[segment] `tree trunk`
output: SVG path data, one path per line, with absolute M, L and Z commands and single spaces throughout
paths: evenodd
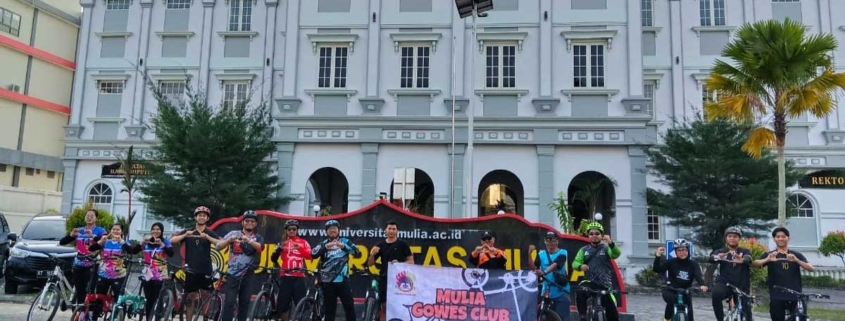
M 128 192 L 129 199 L 128 200 L 127 222 L 127 225 L 132 225 L 131 224 L 132 206 L 132 192 L 131 188 Z M 130 226 L 124 226 L 125 231 L 124 235 L 125 233 L 124 239 L 128 241 L 129 239 L 129 233 L 131 229 Z
M 785 165 L 784 146 L 780 143 L 782 139 L 778 139 L 779 142 L 777 148 L 778 190 L 778 225 L 781 227 L 785 227 L 786 223 L 786 217 L 785 208 L 786 204 L 785 195 L 786 191 L 785 182 Z

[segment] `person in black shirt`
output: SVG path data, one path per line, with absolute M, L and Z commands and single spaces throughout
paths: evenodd
M 719 274 L 712 287 L 712 304 L 717 321 L 723 321 L 724 317 L 723 301 L 732 296 L 734 303 L 739 297 L 734 294 L 731 288 L 727 287 L 727 283 L 735 286 L 744 292 L 749 294 L 750 286 L 750 270 L 752 259 L 752 253 L 747 249 L 739 247 L 739 242 L 742 237 L 742 233 L 740 229 L 736 227 L 730 227 L 725 230 L 724 234 L 727 247 L 713 251 L 710 256 L 710 261 L 711 265 L 706 274 L 710 275 L 718 266 Z M 746 320 L 751 320 L 752 306 L 745 299 L 742 303 L 744 308 L 744 312 Z
M 692 286 L 693 280 L 697 282 L 701 291 L 705 293 L 708 289 L 704 282 L 699 264 L 695 261 L 691 259 L 689 251 L 689 243 L 684 239 L 678 239 L 673 242 L 675 254 L 674 258 L 667 260 L 664 258 L 665 252 L 665 247 L 659 247 L 656 252 L 656 256 L 653 265 L 654 272 L 661 273 L 668 272 L 668 276 L 667 285 L 672 288 L 679 289 L 686 289 Z M 673 317 L 674 311 L 674 307 L 677 301 L 677 293 L 668 289 L 663 289 L 662 294 L 663 298 L 666 303 L 664 314 L 664 321 L 668 321 Z M 693 307 L 691 297 L 687 295 L 684 300 L 688 308 L 688 313 L 687 320 L 694 321 L 693 312 Z
M 186 312 L 187 320 L 192 320 L 193 314 L 193 303 L 198 300 L 199 289 L 207 291 L 211 289 L 212 282 L 208 276 L 214 272 L 211 260 L 211 246 L 216 245 L 219 241 L 219 236 L 211 230 L 207 228 L 207 223 L 209 219 L 210 209 L 204 206 L 196 207 L 194 212 L 196 225 L 194 230 L 185 230 L 175 233 L 170 240 L 173 245 L 184 242 L 182 250 L 183 263 L 186 269 L 184 293 L 188 295 L 189 300 L 186 304 Z M 191 269 L 189 273 L 187 269 Z
M 800 269 L 812 272 L 814 268 L 801 253 L 787 249 L 790 236 L 790 232 L 785 227 L 778 227 L 773 230 L 772 235 L 778 249 L 763 254 L 751 264 L 756 268 L 768 267 L 767 283 L 769 288 L 770 298 L 770 314 L 772 321 L 784 321 L 786 310 L 793 311 L 797 306 L 797 298 L 792 294 L 781 289 L 775 288 L 774 286 L 784 287 L 798 292 L 802 292 L 802 283 Z
M 471 254 L 469 260 L 470 263 L 481 269 L 505 269 L 507 261 L 503 251 L 495 247 L 496 236 L 494 232 L 485 230 L 481 236 L 481 245 L 475 248 L 475 249 Z
M 410 247 L 405 241 L 398 239 L 398 224 L 392 221 L 387 223 L 385 230 L 386 239 L 375 246 L 370 250 L 370 254 L 368 258 L 368 266 L 378 265 L 380 279 L 379 282 L 379 293 L 380 309 L 379 316 L 380 320 L 384 320 L 385 304 L 387 297 L 386 289 L 387 287 L 387 272 L 389 263 L 403 262 L 410 264 L 414 264 L 414 259 Z M 379 263 L 374 262 L 378 259 L 380 259 Z

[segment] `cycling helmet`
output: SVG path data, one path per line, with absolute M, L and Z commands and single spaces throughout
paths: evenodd
M 199 206 L 194 210 L 194 214 L 195 216 L 200 213 L 203 212 L 207 214 L 205 215 L 210 215 L 211 213 L 210 209 L 208 207 L 204 206 Z
M 728 236 L 727 235 L 732 233 L 738 235 L 741 239 L 743 236 L 741 230 L 737 227 L 733 226 L 735 227 L 728 227 L 724 232 L 724 236 Z
M 681 238 L 674 240 L 674 248 L 684 247 L 688 249 L 689 249 L 690 245 L 690 243 L 686 240 L 682 238 Z
M 340 225 L 339 222 L 336 220 L 330 220 L 325 223 L 325 229 L 327 229 L 333 226 L 338 227 L 339 229 Z
M 587 231 L 595 229 L 598 230 L 603 233 L 604 231 L 603 226 L 601 223 L 597 222 L 590 222 L 587 227 Z
M 258 217 L 254 210 L 248 210 L 244 212 L 244 213 L 241 217 L 241 219 L 242 221 L 246 219 L 251 218 L 255 220 L 257 220 Z
M 298 228 L 300 224 L 298 220 L 294 219 L 290 219 L 285 222 L 284 227 L 287 228 L 291 226 L 295 226 Z

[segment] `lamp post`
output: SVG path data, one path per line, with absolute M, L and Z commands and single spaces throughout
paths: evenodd
M 474 98 L 470 98 L 466 112 L 468 120 L 467 127 L 467 148 L 465 153 L 466 163 L 464 173 L 465 210 L 464 217 L 470 217 L 472 211 L 473 189 L 473 172 L 474 124 Z M 454 0 L 461 19 L 472 16 L 472 35 L 470 43 L 471 48 L 477 45 L 477 39 L 476 17 L 487 17 L 485 12 L 493 9 L 493 0 Z M 477 54 L 471 51 L 470 58 L 470 88 L 474 89 L 475 83 L 475 63 Z
M 321 209 L 320 205 L 315 205 L 317 204 L 313 205 L 312 210 L 314 212 L 315 216 L 319 216 L 319 213 Z

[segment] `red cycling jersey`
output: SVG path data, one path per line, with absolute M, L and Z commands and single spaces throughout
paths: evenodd
M 280 254 L 276 261 L 280 263 L 280 267 L 284 269 L 305 268 L 305 260 L 309 260 L 312 258 L 310 245 L 306 240 L 297 236 L 295 236 L 288 239 L 277 248 L 273 256 Z M 280 271 L 280 276 L 304 277 L 305 276 L 303 272 L 290 272 Z

